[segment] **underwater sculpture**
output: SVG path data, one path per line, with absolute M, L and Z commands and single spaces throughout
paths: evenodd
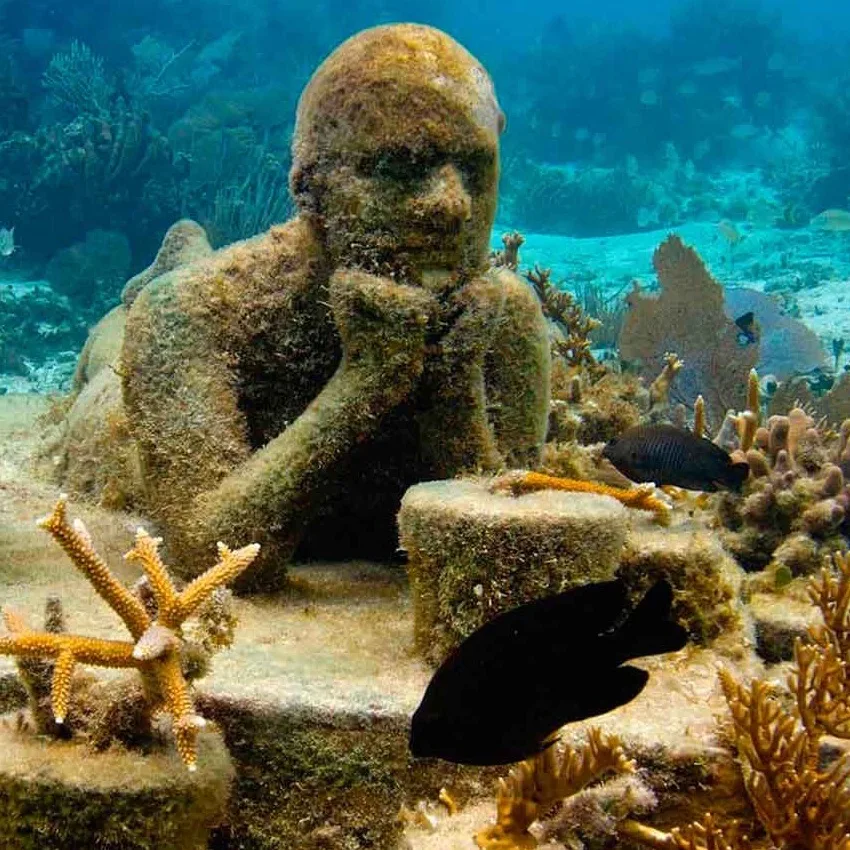
M 145 510 L 160 523 L 171 553 L 191 571 L 200 569 L 200 555 L 219 539 L 253 539 L 263 547 L 249 581 L 263 590 L 280 586 L 287 562 L 298 547 L 311 555 L 389 555 L 395 546 L 394 514 L 405 488 L 420 480 L 450 477 L 466 469 L 490 470 L 505 464 L 532 465 L 540 455 L 547 425 L 550 359 L 545 321 L 532 290 L 507 269 L 487 271 L 489 235 L 497 203 L 498 137 L 505 121 L 483 66 L 447 35 L 423 25 L 398 25 L 365 30 L 334 51 L 307 84 L 298 106 L 290 184 L 299 216 L 267 233 L 179 266 L 145 283 L 128 310 L 120 363 L 121 394 L 101 417 L 123 418 L 137 452 Z M 85 433 L 64 451 L 85 454 Z
M 487 622 L 454 650 L 435 673 L 412 720 L 409 749 L 417 757 L 434 756 L 462 764 L 489 765 L 508 764 L 526 759 L 550 746 L 558 729 L 567 723 L 607 712 L 634 699 L 644 688 L 650 675 L 645 671 L 623 663 L 629 659 L 680 650 L 688 638 L 684 628 L 670 619 L 673 590 L 668 582 L 659 579 L 623 622 L 627 587 L 620 581 L 591 583 L 514 608 Z M 505 687 L 506 676 L 521 668 L 524 684 L 521 688 Z

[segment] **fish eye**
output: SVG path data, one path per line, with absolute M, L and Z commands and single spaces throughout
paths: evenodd
M 630 453 L 630 458 L 632 462 L 637 462 L 638 458 L 638 454 L 635 450 Z

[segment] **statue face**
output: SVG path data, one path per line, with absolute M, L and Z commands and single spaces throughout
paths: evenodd
M 321 210 L 327 244 L 338 263 L 401 276 L 412 281 L 420 280 L 431 271 L 469 274 L 479 270 L 486 261 L 490 231 L 497 207 L 498 151 L 494 134 L 481 133 L 481 127 L 456 143 L 447 143 L 443 132 L 426 137 L 427 128 L 420 128 L 413 140 L 395 137 L 390 144 L 376 143 L 372 149 L 352 157 L 350 152 L 322 176 Z
M 289 181 L 298 207 L 315 222 L 336 266 L 353 266 L 413 283 L 471 275 L 486 267 L 490 232 L 496 209 L 498 173 L 498 138 L 505 121 L 486 70 L 459 44 L 438 30 L 418 24 L 398 24 L 364 30 L 344 43 L 321 64 L 301 95 L 293 140 L 293 165 Z

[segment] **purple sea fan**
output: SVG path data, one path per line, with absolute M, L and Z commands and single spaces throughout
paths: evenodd
M 815 368 L 825 366 L 824 351 L 817 335 L 802 322 L 782 312 L 776 300 L 765 293 L 744 287 L 734 287 L 725 290 L 725 311 L 732 320 L 751 311 L 760 328 L 760 358 L 756 368 L 762 373 L 775 375 L 782 382 L 795 374 L 807 372 Z

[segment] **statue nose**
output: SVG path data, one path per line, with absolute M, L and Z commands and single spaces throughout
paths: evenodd
M 471 198 L 465 187 L 461 174 L 453 164 L 445 164 L 433 173 L 421 193 L 417 195 L 414 204 L 414 213 L 423 218 L 428 217 L 440 216 L 457 221 L 465 221 L 471 218 L 472 210 Z

